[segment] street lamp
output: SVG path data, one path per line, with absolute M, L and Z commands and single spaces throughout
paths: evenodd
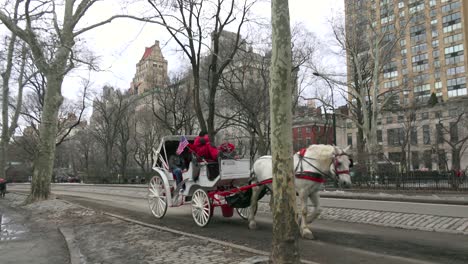
M 332 85 L 327 78 L 317 72 L 313 72 L 313 75 L 321 78 L 326 81 L 331 90 L 332 107 L 333 111 L 332 116 L 333 134 L 333 144 L 336 145 L 337 145 L 336 140 L 336 119 L 334 103 L 334 90 Z

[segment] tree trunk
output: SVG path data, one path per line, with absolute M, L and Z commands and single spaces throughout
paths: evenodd
M 273 232 L 272 251 L 270 259 L 272 263 L 300 263 L 298 247 L 299 230 L 296 220 L 296 203 L 294 179 L 292 153 L 292 100 L 290 92 L 291 78 L 290 70 L 292 61 L 291 52 L 291 39 L 288 0 L 272 0 L 272 58 L 270 82 L 270 98 L 271 130 L 273 173 L 273 204 L 272 208 L 273 220 Z
M 203 115 L 203 111 L 201 107 L 200 100 L 200 76 L 199 71 L 196 65 L 192 63 L 193 79 L 193 89 L 192 87 L 193 102 L 195 111 L 199 124 L 201 130 L 206 131 L 208 129 Z
M 54 160 L 55 156 L 56 140 L 58 116 L 58 112 L 63 100 L 61 93 L 61 86 L 64 78 L 58 73 L 47 75 L 47 92 L 44 101 L 44 105 L 40 129 L 39 151 L 34 161 L 34 166 L 31 189 L 31 192 L 28 198 L 28 202 L 32 202 L 47 199 L 50 194 L 50 186 L 53 170 Z

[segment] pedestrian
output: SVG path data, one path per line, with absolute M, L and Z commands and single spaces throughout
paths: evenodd
M 5 197 L 6 191 L 6 185 L 7 183 L 5 179 L 1 178 L 0 179 L 0 197 L 3 197 L 1 198 Z

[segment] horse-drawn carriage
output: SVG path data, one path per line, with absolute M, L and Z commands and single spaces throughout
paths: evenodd
M 214 208 L 220 207 L 224 217 L 231 217 L 235 208 L 242 219 L 247 219 L 249 211 L 250 198 L 247 194 L 244 198 L 244 193 L 257 184 L 249 185 L 250 177 L 250 159 L 218 158 L 217 162 L 200 162 L 198 158 L 192 153 L 184 152 L 184 160 L 183 181 L 177 185 L 174 177 L 169 165 L 170 156 L 175 154 L 180 142 L 180 136 L 166 136 L 162 140 L 157 151 L 157 160 L 153 169 L 157 174 L 150 179 L 148 190 L 148 201 L 151 212 L 157 218 L 164 218 L 168 207 L 178 207 L 190 203 L 192 208 L 192 215 L 196 224 L 202 227 L 206 226 L 209 222 L 213 214 Z M 185 136 L 190 143 L 193 143 L 196 136 Z
M 180 136 L 168 136 L 163 138 L 157 152 L 157 160 L 153 169 L 157 174 L 149 181 L 148 194 L 149 209 L 156 218 L 163 218 L 166 213 L 168 207 L 177 207 L 187 203 L 191 204 L 193 218 L 197 225 L 204 227 L 209 223 L 215 207 L 220 207 L 224 217 L 231 217 L 235 208 L 242 218 L 249 221 L 249 228 L 256 229 L 255 215 L 258 201 L 271 188 L 267 188 L 272 181 L 272 156 L 262 156 L 252 165 L 252 173 L 249 159 L 218 158 L 217 162 L 201 162 L 192 154 L 185 158 L 185 168 L 182 181 L 178 185 L 170 169 L 169 162 L 169 156 L 175 154 L 180 142 Z M 300 214 L 300 225 L 301 235 L 306 238 L 313 237 L 308 225 L 319 216 L 321 210 L 319 202 L 319 190 L 326 178 L 331 179 L 343 186 L 351 186 L 351 180 L 349 174 L 349 169 L 352 165 L 352 161 L 349 156 L 349 147 L 343 149 L 335 146 L 325 145 L 311 145 L 292 155 L 293 157 L 296 179 L 295 185 L 301 207 Z M 307 208 L 308 198 L 312 203 L 315 209 L 309 216 Z M 188 142 L 193 142 L 196 136 L 186 136 Z

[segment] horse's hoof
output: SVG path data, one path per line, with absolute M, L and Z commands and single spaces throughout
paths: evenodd
M 311 240 L 315 240 L 315 238 L 313 234 L 310 230 L 306 229 L 301 232 L 301 236 L 305 239 Z
M 256 222 L 253 222 L 253 221 L 249 223 L 249 229 L 253 230 L 257 229 L 257 227 Z

